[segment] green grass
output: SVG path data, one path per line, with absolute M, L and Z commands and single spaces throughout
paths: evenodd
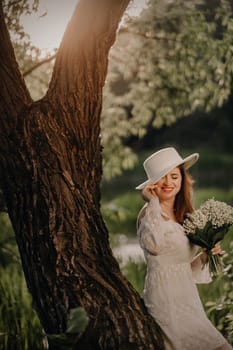
M 141 197 L 139 192 L 127 192 L 118 196 L 113 200 L 106 202 L 102 205 L 102 210 L 104 218 L 110 233 L 117 234 L 124 234 L 128 236 L 134 236 L 136 232 L 136 219 L 139 211 L 143 204 L 143 201 Z
M 142 297 L 142 295 L 144 286 L 144 282 L 146 273 L 146 265 L 144 261 L 136 262 L 132 260 L 129 260 L 129 261 L 126 265 L 122 266 L 122 272 Z
M 0 350 L 32 350 L 30 349 L 41 350 L 45 348 L 43 345 L 44 337 L 41 325 L 36 313 L 32 307 L 32 301 L 29 293 L 27 289 L 24 277 L 22 271 L 14 265 L 4 268 L 0 267 L 0 273 L 1 277 L 0 282 Z

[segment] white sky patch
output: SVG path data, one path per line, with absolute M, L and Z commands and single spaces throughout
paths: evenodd
M 69 21 L 71 17 L 78 0 L 40 0 L 40 3 L 38 12 L 30 15 L 25 15 L 21 17 L 21 24 L 24 26 L 25 32 L 29 34 L 31 38 L 32 44 L 39 48 L 42 52 L 41 53 L 43 56 L 43 52 L 48 52 L 53 51 L 54 48 L 58 48 L 62 39 L 64 32 Z M 131 2 L 129 10 L 129 14 L 133 16 L 137 16 L 145 6 L 147 0 L 135 0 Z

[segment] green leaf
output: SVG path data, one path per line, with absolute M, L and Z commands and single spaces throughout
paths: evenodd
M 213 227 L 211 223 L 212 222 L 207 222 L 203 230 L 203 234 L 206 238 L 209 244 L 209 245 L 213 246 L 212 239 L 213 241 L 214 231 Z
M 86 329 L 89 319 L 87 314 L 84 308 L 80 307 L 72 309 L 71 308 L 68 318 L 67 325 L 67 329 L 65 333 L 47 335 L 49 340 L 49 344 L 56 347 L 57 350 L 72 350 L 78 339 L 84 331 Z
M 85 309 L 78 307 L 79 308 L 71 309 L 69 316 L 69 318 L 67 324 L 67 328 L 66 333 L 69 334 L 81 334 L 86 329 L 89 319 Z
M 211 246 L 210 246 L 208 242 L 199 236 L 197 235 L 199 234 L 187 234 L 188 239 L 194 244 L 206 249 L 209 250 L 213 247 Z
M 54 348 L 56 345 L 57 350 L 72 350 L 73 344 L 72 340 L 68 338 L 66 334 L 64 333 L 60 333 L 62 334 L 47 335 L 47 336 L 49 340 L 49 344 L 53 346 Z
M 226 229 L 222 229 L 222 230 L 216 233 L 213 238 L 213 243 L 214 245 L 220 241 L 223 240 L 224 237 L 227 232 L 227 231 Z

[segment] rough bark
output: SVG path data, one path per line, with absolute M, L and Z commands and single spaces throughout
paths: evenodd
M 114 41 L 118 24 L 129 0 L 80 0 L 66 31 L 57 55 L 52 79 L 46 97 L 36 102 L 32 101 L 18 68 L 8 33 L 4 21 L 2 9 L 0 11 L 0 138 L 0 179 L 8 210 L 15 232 L 28 287 L 32 295 L 34 304 L 46 333 L 51 334 L 63 332 L 66 328 L 67 316 L 70 309 L 79 306 L 85 307 L 90 319 L 89 324 L 84 334 L 77 344 L 77 349 L 163 349 L 159 328 L 148 314 L 140 297 L 123 276 L 109 246 L 108 233 L 100 212 L 101 151 L 100 128 L 100 118 L 102 103 L 102 90 L 106 76 L 108 52 Z

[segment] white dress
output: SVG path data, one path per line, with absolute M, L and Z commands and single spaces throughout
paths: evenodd
M 198 247 L 190 244 L 181 225 L 169 219 L 161 210 L 159 203 L 158 198 L 154 198 L 148 203 L 145 214 L 140 221 L 138 229 L 139 243 L 143 250 L 147 264 L 147 272 L 143 296 L 145 304 L 149 312 L 160 326 L 164 333 L 165 337 L 165 346 L 166 350 L 227 350 L 232 348 L 221 334 L 212 324 L 207 317 L 203 308 L 195 283 L 207 283 L 211 281 L 207 266 L 203 268 L 200 257 L 195 257 Z

